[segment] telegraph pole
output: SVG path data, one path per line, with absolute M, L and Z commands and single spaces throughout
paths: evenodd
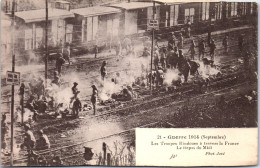
M 11 101 L 11 145 L 10 143 L 11 147 L 11 156 L 10 165 L 12 168 L 13 164 L 13 137 L 14 131 L 13 127 L 14 123 L 14 88 L 15 90 L 14 86 L 15 86 L 13 82 L 11 89 L 11 95 L 12 93 Z M 12 3 L 12 18 L 11 27 L 12 31 L 11 42 L 12 48 L 11 46 L 12 54 L 12 72 L 15 72 L 15 61 L 14 44 L 14 20 L 15 14 L 14 16 L 15 4 L 15 0 L 13 0 Z
M 48 69 L 48 53 L 49 55 L 48 50 L 48 0 L 46 0 L 46 15 L 45 30 L 45 88 L 47 87 Z
M 152 39 L 151 54 L 151 68 L 150 83 L 150 90 L 152 95 L 152 71 L 153 59 L 153 55 L 154 41 L 154 26 L 155 22 L 154 24 L 155 16 L 155 9 L 156 11 L 155 6 L 155 1 L 153 1 L 153 19 L 152 34 Z

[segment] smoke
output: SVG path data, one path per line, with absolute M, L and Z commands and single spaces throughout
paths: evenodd
M 168 85 L 166 86 L 173 85 L 171 84 L 175 81 L 181 80 L 180 79 L 179 73 L 180 73 L 177 69 L 173 69 L 172 71 L 172 69 L 168 69 L 166 73 L 165 74 L 164 84 Z
M 198 62 L 200 65 L 200 67 L 198 71 L 199 71 L 200 76 L 204 79 L 205 79 L 211 76 L 216 75 L 220 72 L 220 71 L 213 67 L 209 66 L 205 66 L 202 61 L 198 61 Z

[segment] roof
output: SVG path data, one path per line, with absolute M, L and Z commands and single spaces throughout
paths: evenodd
M 20 18 L 24 20 L 27 23 L 33 22 L 44 21 L 46 17 L 46 9 L 41 9 L 37 10 L 33 10 L 17 12 L 16 11 L 15 16 Z M 50 8 L 48 11 L 48 19 L 50 20 L 57 19 L 74 17 L 74 14 L 72 12 L 65 10 L 53 8 Z
M 152 7 L 153 5 L 153 3 L 151 2 L 121 2 L 123 3 L 112 4 L 109 6 L 114 7 L 125 9 L 127 10 L 136 9 L 143 8 Z M 156 3 L 155 3 L 156 6 L 160 5 Z
M 103 15 L 115 13 L 119 13 L 120 11 L 120 10 L 115 8 L 102 6 L 97 6 L 93 7 L 81 8 L 71 10 L 71 12 L 72 12 L 76 14 L 84 16 L 84 17 L 93 16 Z
M 63 3 L 70 4 L 70 2 L 61 0 L 57 1 L 54 1 L 54 3 Z

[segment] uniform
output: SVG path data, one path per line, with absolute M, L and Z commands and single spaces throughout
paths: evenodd
M 199 46 L 199 61 L 201 57 L 202 54 L 202 58 L 204 58 L 205 50 L 205 46 L 204 41 L 200 41 Z
M 228 51 L 228 40 L 227 36 L 225 36 L 222 42 L 222 44 L 224 48 L 226 55 Z
M 107 73 L 106 68 L 106 64 L 103 64 L 101 67 L 100 71 L 101 73 L 101 79 L 104 81 L 105 78 Z
M 57 58 L 56 63 L 56 68 L 59 74 L 61 73 L 61 68 L 64 63 L 65 63 L 65 59 L 64 58 L 60 56 L 60 57 Z
M 77 98 L 74 102 L 73 104 L 72 111 L 74 115 L 78 116 L 80 109 L 81 111 L 82 106 L 81 101 Z
M 98 92 L 95 86 L 94 85 L 92 86 L 93 90 L 91 97 L 91 101 L 93 106 L 94 114 L 95 116 L 96 109 L 96 105 L 98 94 Z
M 154 55 L 154 62 L 155 70 L 159 65 L 159 54 L 158 50 L 155 50 Z
M 214 59 L 216 46 L 213 40 L 210 45 L 210 56 L 213 61 Z
M 191 53 L 191 59 L 194 60 L 195 52 L 195 46 L 194 42 L 192 42 L 189 50 Z

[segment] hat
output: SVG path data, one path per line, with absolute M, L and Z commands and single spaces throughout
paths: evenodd
M 76 82 L 72 83 L 75 85 L 78 85 L 78 83 Z

